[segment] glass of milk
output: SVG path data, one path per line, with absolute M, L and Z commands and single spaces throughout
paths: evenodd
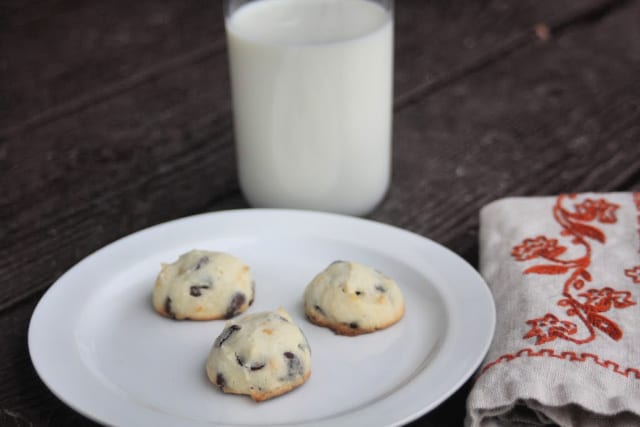
M 383 199 L 389 185 L 391 156 L 393 47 L 393 0 L 224 0 L 230 65 L 235 135 L 240 186 L 251 206 L 322 210 L 354 215 L 366 215 Z

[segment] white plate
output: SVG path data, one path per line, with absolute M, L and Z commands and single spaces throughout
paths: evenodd
M 45 384 L 70 407 L 99 422 L 121 426 L 198 426 L 249 425 L 386 426 L 404 424 L 429 411 L 453 393 L 474 372 L 488 348 L 494 330 L 495 312 L 491 294 L 479 274 L 456 254 L 434 242 L 404 230 L 363 219 L 315 212 L 250 209 L 199 215 L 159 225 L 116 241 L 84 259 L 60 278 L 43 296 L 32 316 L 29 332 L 29 349 L 34 366 Z M 312 375 L 305 385 L 284 396 L 257 404 L 245 396 L 225 395 L 207 381 L 204 366 L 211 344 L 223 327 L 223 321 L 202 322 L 174 321 L 156 315 L 151 307 L 150 296 L 160 263 L 175 260 L 180 254 L 194 248 L 225 251 L 240 257 L 250 265 L 257 285 L 255 302 L 249 313 L 284 307 L 306 334 L 312 348 Z M 389 329 L 357 337 L 343 337 L 305 321 L 301 300 L 303 291 L 314 275 L 336 259 L 359 261 L 374 267 L 397 279 L 406 299 L 406 317 Z

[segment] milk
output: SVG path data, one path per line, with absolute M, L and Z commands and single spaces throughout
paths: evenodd
M 393 24 L 390 14 L 381 5 L 365 0 L 264 0 L 246 4 L 231 13 L 226 22 L 231 72 L 234 122 L 240 185 L 245 196 L 252 206 L 313 209 L 360 215 L 369 212 L 383 197 L 389 184 L 391 137 Z

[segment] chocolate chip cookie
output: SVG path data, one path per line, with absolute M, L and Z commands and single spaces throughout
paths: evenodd
M 249 267 L 236 257 L 222 252 L 215 252 L 199 250 L 193 250 L 180 256 L 176 262 L 169 264 L 163 264 L 153 290 L 152 300 L 154 309 L 161 315 L 179 320 L 189 319 L 194 320 L 209 320 L 225 318 L 230 318 L 245 311 L 253 302 L 255 288 Z
M 338 334 L 352 336 L 368 333 L 389 327 L 399 321 L 404 316 L 405 306 L 403 296 L 396 282 L 382 273 L 364 265 L 355 262 L 335 261 L 315 277 L 308 285 L 304 293 L 303 301 L 306 316 L 312 323 L 329 328 Z
M 211 382 L 227 393 L 249 395 L 254 401 L 261 401 L 284 394 L 301 385 L 309 378 L 311 371 L 311 351 L 307 341 L 300 328 L 295 325 L 286 311 L 280 309 L 274 312 L 266 312 L 247 315 L 228 321 L 220 335 L 215 340 L 206 363 L 206 372 Z

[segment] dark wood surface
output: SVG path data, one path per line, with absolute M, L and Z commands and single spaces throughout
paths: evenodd
M 44 426 L 95 425 L 58 401 L 39 380 L 30 362 L 27 346 L 27 325 L 38 298 L 63 272 L 92 252 L 118 238 L 151 225 L 196 213 L 247 206 L 238 189 L 232 136 L 226 48 L 220 5 L 216 1 L 114 0 L 6 0 L 0 4 L 0 426 Z M 555 194 L 559 192 L 640 190 L 640 0 L 484 1 L 398 0 L 396 6 L 396 43 L 393 180 L 388 196 L 369 218 L 411 230 L 442 243 L 477 265 L 477 212 L 482 205 L 502 196 Z M 461 426 L 469 383 L 420 421 L 428 426 Z

